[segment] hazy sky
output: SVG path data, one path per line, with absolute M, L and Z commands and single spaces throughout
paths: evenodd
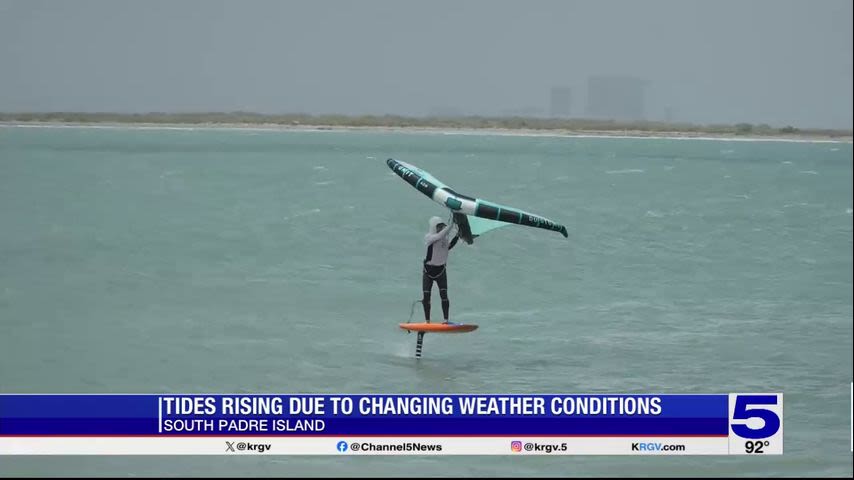
M 852 0 L 618 0 L 510 1 L 437 0 L 291 1 L 0 0 L 0 111 L 232 111 L 426 115 L 442 109 L 468 114 L 494 115 L 532 107 L 547 113 L 551 86 L 572 86 L 573 116 L 584 115 L 587 76 L 602 74 L 632 75 L 648 81 L 646 117 L 661 121 L 669 105 L 674 120 L 708 123 L 754 122 L 807 127 L 852 128 Z

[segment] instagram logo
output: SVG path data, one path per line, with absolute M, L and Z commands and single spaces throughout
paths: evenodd
M 512 441 L 511 444 L 511 451 L 514 452 L 521 452 L 522 450 L 522 442 L 520 441 Z

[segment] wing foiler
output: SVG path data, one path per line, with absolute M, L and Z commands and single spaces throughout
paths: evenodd
M 514 208 L 457 193 L 446 185 L 422 169 L 401 161 L 389 158 L 386 163 L 392 171 L 423 194 L 441 205 L 450 209 L 459 228 L 459 235 L 466 243 L 471 244 L 475 238 L 489 230 L 512 224 L 538 228 L 559 232 L 565 237 L 569 237 L 566 227 L 543 217 Z

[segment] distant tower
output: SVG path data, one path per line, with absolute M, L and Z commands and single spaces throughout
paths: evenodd
M 568 117 L 571 113 L 571 88 L 567 87 L 554 87 L 551 89 L 550 102 L 550 117 Z
M 640 79 L 624 76 L 593 76 L 588 79 L 588 100 L 586 108 L 586 116 L 596 119 L 621 120 L 642 120 L 645 116 L 645 105 L 644 101 L 646 82 Z

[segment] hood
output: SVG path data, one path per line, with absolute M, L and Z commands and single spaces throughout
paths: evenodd
M 436 228 L 440 223 L 444 223 L 443 219 L 437 216 L 434 216 L 429 219 L 428 225 L 429 224 L 428 234 L 432 234 L 437 233 Z
M 445 220 L 437 216 L 434 216 L 429 219 L 428 225 L 429 225 L 427 234 L 425 236 L 425 242 L 427 242 L 427 236 L 433 234 L 437 233 L 436 230 L 437 225 L 441 223 L 445 223 Z

